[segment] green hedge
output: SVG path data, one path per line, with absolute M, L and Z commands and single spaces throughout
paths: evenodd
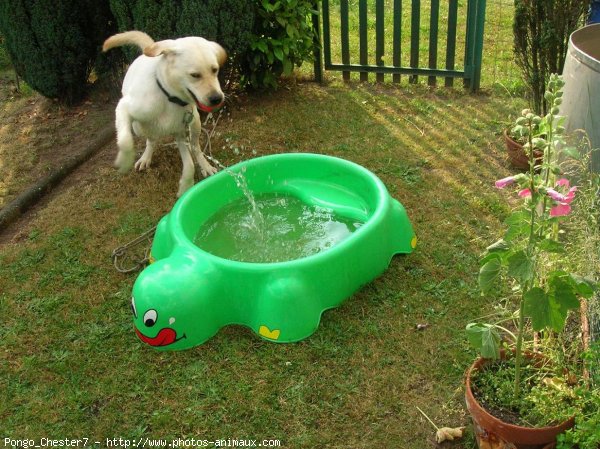
M 244 52 L 249 42 L 254 22 L 254 0 L 174 0 L 165 2 L 160 0 L 110 0 L 110 7 L 116 19 L 119 31 L 136 30 L 144 31 L 156 41 L 160 40 L 194 35 L 203 37 L 217 42 L 225 48 L 231 59 L 236 60 L 239 54 Z M 139 54 L 139 50 L 126 48 L 125 52 L 130 60 Z
M 158 0 L 110 0 L 110 6 L 118 25 L 119 31 L 136 29 L 144 31 L 156 40 L 192 35 L 201 36 L 220 43 L 229 53 L 229 67 L 236 71 L 243 86 L 258 88 L 275 88 L 280 75 L 291 73 L 294 67 L 312 58 L 313 36 L 310 15 L 312 8 L 312 0 L 177 0 L 166 2 Z M 139 54 L 139 50 L 129 49 L 125 53 L 130 59 Z
M 88 78 L 100 51 L 103 40 L 114 31 L 110 24 L 112 16 L 106 2 L 90 0 L 1 0 L 0 5 L 0 33 L 4 38 L 4 43 L 16 71 L 33 89 L 50 98 L 56 98 L 68 104 L 76 102 L 82 98 L 86 91 Z

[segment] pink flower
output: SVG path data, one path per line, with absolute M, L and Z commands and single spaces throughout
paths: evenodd
M 563 194 L 551 188 L 546 191 L 549 197 L 558 202 L 570 204 L 573 200 L 578 187 L 575 186 L 570 188 L 566 194 Z
M 567 203 L 571 203 L 574 198 L 575 194 L 576 190 L 577 192 L 577 187 L 575 186 L 571 188 L 570 188 L 568 192 L 565 197 Z
M 550 211 L 550 217 L 557 217 L 564 216 L 570 213 L 571 209 L 570 203 L 573 201 L 577 188 L 576 186 L 569 188 L 570 184 L 568 180 L 564 178 L 557 180 L 555 185 L 558 187 L 562 187 L 568 189 L 567 193 L 563 194 L 553 189 L 547 189 L 547 195 L 559 204 L 552 207 Z
M 502 189 L 503 188 L 514 183 L 516 179 L 516 177 L 514 176 L 510 176 L 496 181 L 495 184 L 496 188 Z
M 527 188 L 520 191 L 518 194 L 519 197 L 524 198 L 531 197 L 531 190 Z
M 571 206 L 567 203 L 561 203 L 551 208 L 550 213 L 550 217 L 557 217 L 564 216 L 570 213 L 571 210 Z
M 550 188 L 545 192 L 547 193 L 549 197 L 558 202 L 565 202 L 568 198 L 564 195 L 551 188 Z

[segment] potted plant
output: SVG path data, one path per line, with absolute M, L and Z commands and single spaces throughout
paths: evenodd
M 512 166 L 521 170 L 525 170 L 529 169 L 529 158 L 523 146 L 527 143 L 528 136 L 521 133 L 523 132 L 522 128 L 517 126 L 513 128 L 508 128 L 503 131 L 503 135 L 507 151 L 508 159 Z M 540 130 L 539 124 L 534 124 L 531 131 L 533 138 L 540 138 L 544 139 L 546 136 L 544 130 Z M 536 167 L 541 164 L 544 149 L 536 148 L 534 150 L 534 157 Z
M 569 310 L 579 308 L 579 297 L 591 297 L 596 286 L 590 281 L 565 271 L 565 248 L 559 237 L 561 222 L 568 218 L 577 188 L 570 186 L 568 180 L 560 175 L 557 152 L 560 145 L 564 145 L 562 119 L 557 116 L 564 83 L 558 75 L 552 75 L 545 98 L 551 108 L 543 118 L 525 109 L 513 128 L 527 139 L 524 149 L 528 157 L 528 171 L 496 181 L 496 187 L 502 189 L 516 185 L 521 204 L 506 220 L 507 228 L 503 238 L 488 247 L 482 260 L 479 275 L 479 284 L 483 294 L 489 294 L 501 283 L 510 287 L 516 301 L 515 328 L 511 330 L 499 323 L 470 323 L 467 327 L 468 340 L 483 356 L 471 366 L 466 375 L 466 402 L 474 422 L 476 435 L 481 448 L 543 447 L 555 441 L 558 434 L 573 425 L 572 415 L 576 406 L 574 394 L 561 364 L 541 354 L 530 350 L 529 340 L 530 331 L 543 331 L 549 336 L 562 332 Z M 535 170 L 535 148 L 543 151 L 540 170 Z M 544 131 L 544 136 L 535 132 L 536 128 Z M 504 339 L 504 351 L 500 351 Z

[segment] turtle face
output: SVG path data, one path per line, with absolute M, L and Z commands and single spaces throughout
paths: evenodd
M 145 268 L 135 281 L 132 291 L 131 307 L 134 318 L 135 332 L 139 339 L 158 350 L 178 350 L 187 349 L 202 343 L 215 334 L 221 326 L 222 320 L 219 315 L 222 311 L 223 305 L 218 303 L 214 285 L 218 283 L 218 276 L 199 260 L 194 257 L 195 253 L 176 251 L 173 255 L 155 262 Z
M 147 304 L 142 300 L 136 302 L 136 298 L 132 297 L 131 302 L 131 306 L 134 317 L 134 325 L 137 336 L 145 343 L 155 347 L 164 347 L 172 345 L 186 338 L 185 332 L 179 331 L 176 326 L 177 320 L 174 313 L 169 312 L 169 307 L 165 307 L 161 308 Z

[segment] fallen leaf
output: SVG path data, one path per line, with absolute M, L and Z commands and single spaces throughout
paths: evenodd
M 436 435 L 436 442 L 441 443 L 444 441 L 453 441 L 454 439 L 461 438 L 463 434 L 465 427 L 450 428 L 448 427 L 442 427 L 437 430 Z

